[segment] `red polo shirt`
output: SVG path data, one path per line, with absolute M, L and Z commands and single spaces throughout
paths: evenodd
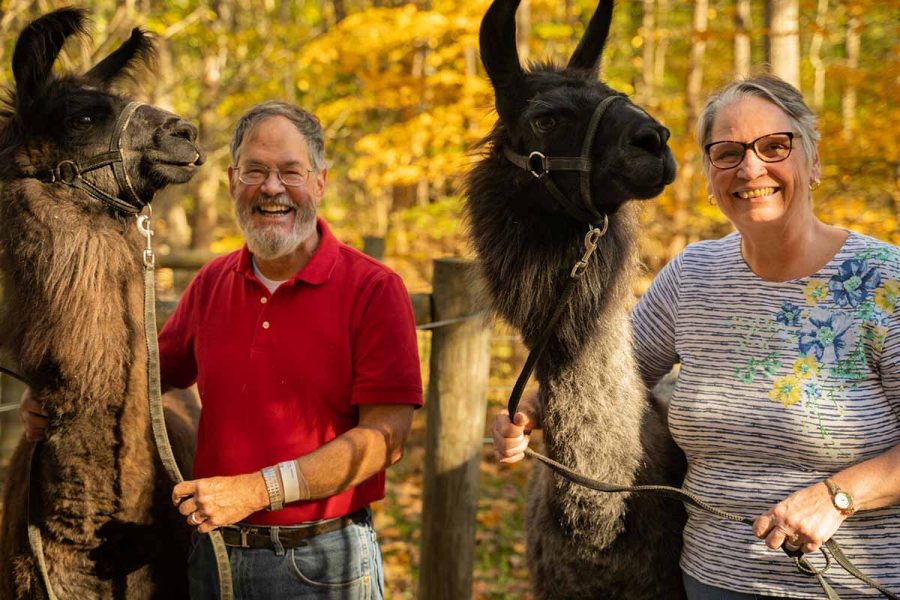
M 199 271 L 159 336 L 162 380 L 167 385 L 183 388 L 197 382 L 203 406 L 199 427 L 193 478 L 245 474 L 313 451 L 358 424 L 357 404 L 422 404 L 422 389 L 413 314 L 405 286 L 397 275 L 383 265 L 337 240 L 320 218 L 320 243 L 307 265 L 272 294 L 256 279 L 247 247 L 213 261 Z M 280 511 L 255 513 L 249 520 L 257 524 L 284 525 L 344 515 L 384 496 L 384 471 L 353 488 L 326 499 L 290 504 Z

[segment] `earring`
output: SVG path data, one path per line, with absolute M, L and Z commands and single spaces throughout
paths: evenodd
M 707 199 L 709 205 L 714 206 L 716 205 L 716 198 L 713 194 L 709 194 Z
M 820 186 L 820 182 L 817 180 L 811 180 L 809 184 L 809 188 L 812 192 L 813 191 L 817 190 Z

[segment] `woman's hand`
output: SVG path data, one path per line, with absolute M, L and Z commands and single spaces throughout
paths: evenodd
M 754 533 L 758 538 L 764 539 L 768 548 L 777 549 L 785 545 L 788 550 L 800 549 L 804 553 L 812 553 L 817 551 L 821 545 L 831 538 L 846 518 L 833 504 L 830 493 L 824 483 L 819 482 L 792 494 L 756 519 L 753 526 Z
M 512 422 L 510 420 L 508 410 L 504 409 L 495 417 L 492 432 L 495 455 L 500 463 L 510 464 L 521 461 L 525 456 L 524 452 L 530 441 L 530 434 L 532 430 L 541 428 L 538 405 L 537 392 L 523 398 Z
M 38 400 L 34 398 L 31 392 L 30 387 L 26 387 L 20 400 L 19 415 L 25 430 L 26 441 L 33 442 L 43 441 L 46 437 L 49 421 L 47 414 Z

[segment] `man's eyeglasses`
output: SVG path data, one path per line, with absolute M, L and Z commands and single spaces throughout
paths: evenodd
M 761 161 L 769 163 L 776 163 L 786 159 L 791 155 L 793 139 L 801 136 L 792 132 L 779 132 L 765 135 L 750 142 L 728 141 L 721 141 L 708 144 L 704 147 L 707 155 L 712 165 L 720 169 L 730 169 L 738 166 L 743 161 L 747 150 L 752 148 L 754 152 Z
M 282 184 L 286 186 L 292 187 L 304 185 L 307 182 L 312 169 L 299 170 L 295 169 L 281 170 L 254 165 L 254 166 L 236 168 L 239 181 L 247 185 L 259 185 L 268 179 L 270 172 L 274 171 Z

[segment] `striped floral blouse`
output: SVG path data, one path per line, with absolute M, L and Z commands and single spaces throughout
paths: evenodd
M 633 312 L 636 354 L 645 380 L 651 386 L 680 361 L 681 368 L 669 410 L 669 428 L 689 460 L 685 487 L 720 508 L 754 518 L 795 491 L 853 464 L 881 454 L 900 443 L 900 248 L 853 232 L 832 260 L 814 276 L 783 282 L 765 282 L 750 270 L 740 254 L 741 236 L 735 232 L 721 239 L 691 245 L 662 270 Z M 824 595 L 815 580 L 799 574 L 783 552 L 769 550 L 745 524 L 727 521 L 690 509 L 681 564 L 685 572 L 708 584 L 741 592 L 801 598 L 819 598 Z M 900 505 L 858 513 L 845 521 L 834 537 L 862 572 L 900 593 Z M 834 565 L 826 575 L 842 599 L 872 597 L 873 592 Z M 821 568 L 824 561 L 818 553 L 811 560 Z

